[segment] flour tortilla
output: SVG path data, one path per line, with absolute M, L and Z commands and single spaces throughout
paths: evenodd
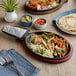
M 71 14 L 64 16 L 59 19 L 58 26 L 59 27 L 64 30 L 68 32 L 76 34 L 76 14 L 74 13 L 72 14 Z

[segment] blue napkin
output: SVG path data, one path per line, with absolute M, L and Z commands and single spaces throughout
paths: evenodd
M 60 18 L 64 16 L 69 14 L 76 13 L 76 9 L 72 9 L 72 10 L 67 11 L 60 14 L 52 21 L 56 21 L 56 24 Z
M 0 55 L 4 55 L 9 54 L 12 58 L 14 62 L 18 69 L 19 69 L 28 76 L 37 76 L 37 74 L 40 70 L 40 69 L 36 67 L 23 57 L 13 49 L 7 51 L 6 50 L 2 50 L 0 53 Z M 0 76 L 18 76 L 17 72 L 12 69 L 8 67 L 3 67 L 5 66 L 0 65 Z

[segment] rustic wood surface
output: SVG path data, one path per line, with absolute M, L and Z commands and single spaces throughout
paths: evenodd
M 59 14 L 63 12 L 68 10 L 75 9 L 76 7 L 76 0 L 68 0 L 68 2 L 64 4 L 62 8 L 61 8 L 57 11 L 49 14 L 43 15 L 33 15 L 24 10 L 23 8 L 25 1 L 26 0 L 18 0 L 19 4 L 19 10 L 17 11 L 18 17 L 17 21 L 13 23 L 9 23 L 5 22 L 3 18 L 4 18 L 5 14 L 5 12 L 1 7 L 0 10 L 0 50 L 4 49 L 8 49 L 6 50 L 13 48 L 23 56 L 27 59 L 33 64 L 41 69 L 40 74 L 39 72 L 38 76 L 76 76 L 76 36 L 73 36 L 62 33 L 58 31 L 53 27 L 51 22 L 52 20 L 53 19 Z M 64 37 L 69 40 L 69 43 L 70 41 L 73 47 L 73 54 L 72 58 L 68 61 L 60 64 L 53 64 L 42 62 L 38 60 L 35 59 L 28 54 L 21 45 L 22 44 L 17 43 L 15 40 L 15 38 L 10 37 L 1 32 L 1 29 L 4 28 L 2 27 L 7 25 L 16 26 L 20 26 L 19 21 L 19 17 L 22 15 L 24 14 L 28 14 L 32 16 L 33 16 L 34 19 L 38 17 L 46 18 L 48 22 L 48 27 L 47 25 L 46 31 L 50 31 L 60 35 Z M 32 27 L 28 27 L 32 33 L 32 31 L 37 31 L 39 30 L 36 30 Z M 1 2 L 1 0 L 0 0 L 0 4 Z

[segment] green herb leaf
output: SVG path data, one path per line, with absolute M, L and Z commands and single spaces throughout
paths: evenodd
M 42 35 L 43 38 L 48 40 L 49 39 L 46 35 Z
M 7 1 L 2 0 L 2 4 L 0 4 L 0 8 L 1 7 L 5 9 L 5 11 L 10 12 L 14 12 L 12 11 L 16 10 L 18 5 L 17 0 L 5 0 Z

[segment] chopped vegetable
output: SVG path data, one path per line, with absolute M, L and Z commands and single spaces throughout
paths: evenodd
M 62 51 L 62 47 L 61 49 L 60 47 L 58 53 L 60 53 L 61 55 Z
M 37 5 L 37 10 L 39 10 L 41 6 L 39 5 Z
M 56 1 L 55 0 L 52 5 L 52 7 L 58 6 L 57 5 Z
M 21 21 L 24 22 L 28 22 L 32 20 L 33 19 L 29 16 L 26 16 L 22 17 Z
M 55 34 L 53 33 L 43 33 L 49 36 L 53 36 Z
M 34 23 L 38 25 L 43 25 L 47 22 L 43 19 L 37 19 Z
M 38 54 L 43 55 L 44 54 L 46 50 L 44 49 L 39 49 L 41 50 L 36 50 L 36 54 L 37 52 Z
M 49 39 L 46 35 L 42 34 L 42 37 L 47 40 Z
M 49 39 L 49 43 L 52 39 L 53 41 L 55 37 L 53 35 L 53 37 Z
M 68 45 L 68 41 L 64 39 L 57 36 L 56 37 L 54 33 L 47 33 L 45 32 L 41 34 L 33 34 L 30 39 L 30 47 L 35 53 L 45 57 L 54 58 L 55 57 L 59 57 L 59 58 L 64 56 L 67 51 L 69 50 Z
M 38 6 L 34 4 L 31 4 L 27 5 L 27 6 L 32 9 L 36 9 L 36 6 Z
M 28 3 L 27 7 L 30 8 L 34 10 L 44 10 L 52 8 L 57 6 L 58 5 L 59 5 L 60 0 L 29 0 L 29 5 Z
M 61 0 L 56 0 L 58 2 Z

